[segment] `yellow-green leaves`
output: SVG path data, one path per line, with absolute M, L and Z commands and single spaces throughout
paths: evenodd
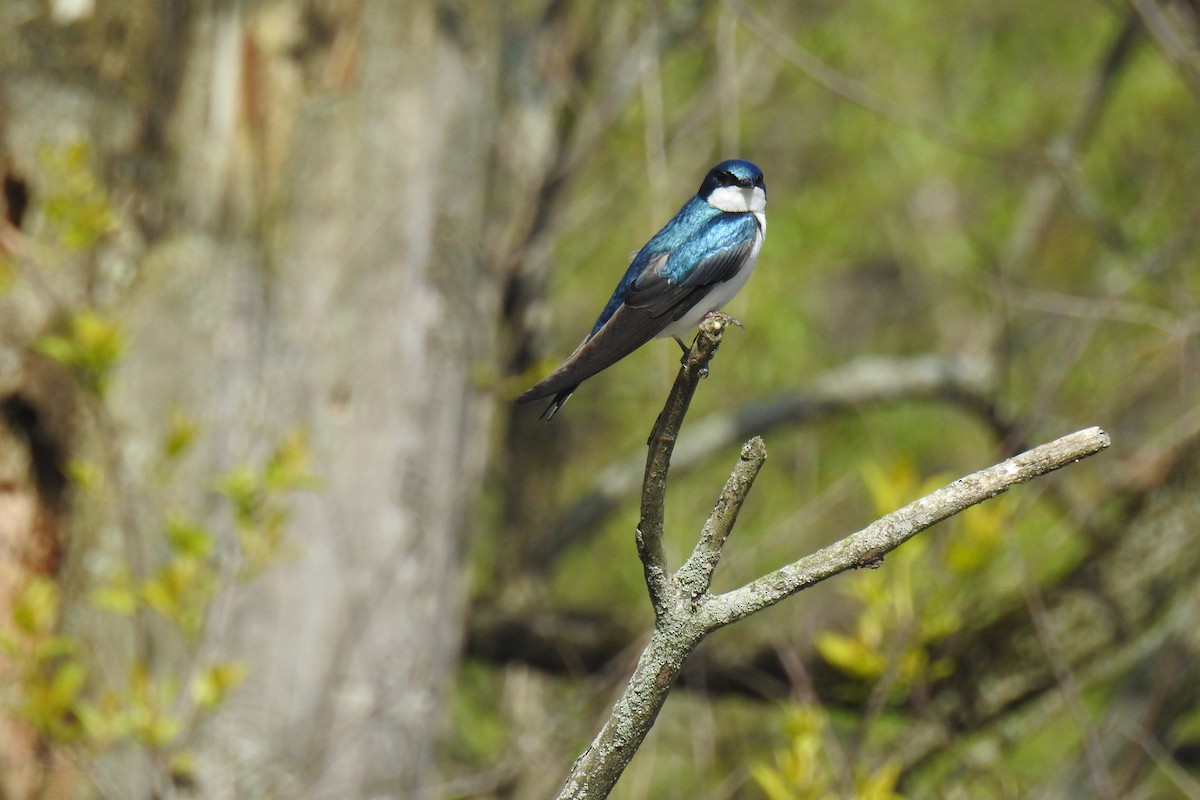
M 125 338 L 116 322 L 100 310 L 94 300 L 95 276 L 92 270 L 104 239 L 118 228 L 118 220 L 103 184 L 92 169 L 90 148 L 85 140 L 58 146 L 43 146 L 38 154 L 43 176 L 34 196 L 50 237 L 32 234 L 23 252 L 40 269 L 52 269 L 61 264 L 86 270 L 74 283 L 86 292 L 63 309 L 63 317 L 57 326 L 34 342 L 35 349 L 67 367 L 89 391 L 102 396 L 115 366 L 125 351 Z M 5 265 L 0 267 L 0 285 L 20 278 L 20 273 Z
M 39 150 L 39 157 L 50 188 L 42 203 L 42 210 L 48 222 L 56 231 L 61 242 L 65 247 L 79 251 L 89 251 L 95 249 L 103 238 L 116 229 L 117 219 L 104 188 L 91 167 L 91 151 L 87 142 L 82 140 L 60 147 L 44 147 Z
M 89 308 L 82 308 L 71 314 L 60 332 L 46 334 L 36 341 L 35 346 L 38 351 L 60 363 L 72 371 L 83 386 L 98 395 L 102 395 L 107 387 L 111 373 L 125 351 L 126 343 L 125 338 L 116 322 Z
M 199 435 L 199 425 L 195 419 L 181 409 L 175 409 L 169 415 L 167 422 L 167 429 L 162 442 L 162 459 L 169 464 L 175 462 L 189 451 Z
M 295 431 L 282 440 L 265 464 L 260 469 L 243 464 L 216 478 L 215 489 L 230 501 L 236 531 L 244 559 L 244 568 L 251 576 L 273 562 L 281 553 L 284 530 L 289 517 L 287 502 L 290 492 L 315 488 L 320 485 L 312 471 L 307 439 L 303 431 Z
M 837 763 L 833 754 L 842 752 L 829 746 L 834 735 L 827 713 L 815 706 L 799 706 L 789 712 L 787 724 L 787 745 L 775 752 L 773 764 L 758 762 L 750 766 L 752 777 L 769 800 L 838 800 L 849 796 L 861 800 L 904 800 L 904 796 L 895 791 L 900 775 L 899 765 L 891 760 L 870 768 L 860 764 L 850 767 Z
M 130 673 L 127 695 L 109 720 L 110 725 L 115 723 L 113 730 L 156 750 L 170 745 L 181 732 L 181 720 L 173 711 L 177 693 L 175 680 L 157 678 L 146 665 L 135 665 Z
M 213 519 L 232 521 L 234 535 L 224 537 L 241 547 L 216 547 L 223 532 L 205 519 L 178 510 L 165 516 L 159 537 L 142 563 L 117 562 L 88 596 L 93 607 L 121 616 L 133 632 L 148 625 L 176 633 L 185 659 L 155 661 L 136 647 L 121 672 L 108 667 L 103 678 L 91 676 L 89 653 L 78 637 L 58 632 L 61 601 L 58 584 L 48 576 L 32 579 L 10 609 L 7 629 L 0 625 L 0 652 L 11 667 L 14 680 L 0 690 L 0 698 L 51 743 L 69 743 L 98 752 L 115 747 L 147 748 L 178 776 L 191 772 L 191 761 L 186 749 L 189 734 L 198 721 L 220 707 L 247 676 L 244 663 L 216 658 L 202 645 L 217 595 L 274 563 L 284 540 L 291 491 L 316 486 L 305 436 L 297 432 L 284 437 L 262 465 L 241 464 L 213 481 L 227 508 Z M 169 467 L 189 450 L 199 433 L 196 423 L 180 412 L 169 419 L 158 468 L 164 481 L 172 475 Z M 89 488 L 101 492 L 107 484 L 102 469 L 78 462 L 73 473 L 90 473 Z
M 59 613 L 59 596 L 56 585 L 49 577 L 37 576 L 29 582 L 14 604 L 11 614 L 11 618 L 17 631 L 29 637 L 39 637 L 51 634 L 57 624 Z
M 125 616 L 130 616 L 138 610 L 138 597 L 127 569 L 122 568 L 115 571 L 108 579 L 105 584 L 94 589 L 91 594 L 91 602 L 99 608 Z
M 210 603 L 219 587 L 218 566 L 213 557 L 213 538 L 208 530 L 182 514 L 172 514 L 167 520 L 164 532 L 167 554 L 163 563 L 142 579 L 133 578 L 125 567 L 113 570 L 104 584 L 92 591 L 91 600 L 97 607 L 130 617 L 142 609 L 153 611 L 174 625 L 188 639 L 200 633 Z
M 193 679 L 190 686 L 191 697 L 199 708 L 207 710 L 215 708 L 225 699 L 226 695 L 240 684 L 246 675 L 247 669 L 241 662 L 227 662 L 214 664 L 197 674 Z
M 876 627 L 870 630 L 870 620 L 864 616 L 860 616 L 857 628 L 853 635 L 843 634 L 828 630 L 817 631 L 814 644 L 824 659 L 844 672 L 859 679 L 872 680 L 881 676 L 886 669 L 887 661 L 880 648 L 882 636 Z
M 1012 499 L 1006 495 L 966 510 L 956 518 L 957 524 L 954 535 L 949 539 L 944 557 L 944 565 L 957 574 L 965 577 L 977 572 L 994 559 L 1000 550 L 1004 532 L 1010 528 L 1012 513 Z
M 887 556 L 883 569 L 850 574 L 839 585 L 841 591 L 859 601 L 859 613 L 849 634 L 827 630 L 817 632 L 814 643 L 825 660 L 859 681 L 872 682 L 887 678 L 893 693 L 903 696 L 914 685 L 948 674 L 954 666 L 945 660 L 931 661 L 927 646 L 961 627 L 961 614 L 953 599 L 938 591 L 938 584 L 919 576 L 938 567 L 929 565 L 930 538 L 918 536 Z M 939 475 L 921 482 L 913 465 L 899 460 L 885 468 L 873 463 L 862 467 L 863 479 L 877 515 L 884 515 L 941 486 L 946 480 Z
M 826 630 L 817 633 L 814 642 L 822 657 L 845 673 L 863 681 L 871 682 L 888 677 L 895 693 L 903 695 L 913 686 L 947 674 L 953 665 L 943 660 L 930 662 L 928 645 L 957 630 L 962 622 L 955 607 L 914 586 L 914 576 L 928 547 L 927 540 L 918 537 L 888 556 L 885 567 L 878 571 L 862 572 L 846 577 L 840 589 L 860 602 L 860 611 L 850 634 Z
M 172 622 L 188 637 L 195 637 L 200 633 L 210 603 L 218 588 L 218 566 L 211 557 L 213 549 L 212 537 L 207 530 L 182 515 L 174 515 L 168 521 L 166 531 L 169 555 L 164 564 L 141 583 L 138 595 L 140 600 L 164 618 Z
M 78 641 L 57 633 L 61 601 L 57 585 L 49 577 L 37 576 L 29 581 L 14 602 L 9 615 L 10 628 L 0 639 L 0 645 L 15 679 L 6 689 L 15 691 L 14 696 L 6 698 L 25 720 L 47 735 L 63 741 L 72 741 L 80 735 L 73 719 L 73 711 L 87 678 L 86 664 L 80 659 Z

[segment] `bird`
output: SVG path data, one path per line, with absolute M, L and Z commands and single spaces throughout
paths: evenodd
M 762 247 L 766 230 L 766 187 L 762 171 L 754 162 L 731 158 L 714 166 L 707 174 L 697 193 L 636 253 L 588 335 L 560 366 L 515 399 L 518 405 L 553 396 L 541 417 L 549 422 L 555 416 L 579 385 L 655 338 L 671 336 L 687 351 L 681 337 L 690 333 L 706 315 L 715 312 L 732 299 L 748 280 Z

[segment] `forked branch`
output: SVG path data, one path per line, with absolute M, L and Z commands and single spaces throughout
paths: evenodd
M 559 798 L 606 798 L 652 726 L 686 658 L 705 636 L 842 571 L 879 565 L 887 553 L 930 526 L 1013 487 L 1106 449 L 1110 437 L 1095 426 L 1063 437 L 955 481 L 827 547 L 731 592 L 714 596 L 708 590 L 723 547 L 766 455 L 765 446 L 757 436 L 745 445 L 690 558 L 672 575 L 663 548 L 663 511 L 671 455 L 692 396 L 720 342 L 727 320 L 717 316 L 704 319 L 650 438 L 637 542 L 655 615 L 655 627 L 624 692 L 592 744 L 577 759 Z

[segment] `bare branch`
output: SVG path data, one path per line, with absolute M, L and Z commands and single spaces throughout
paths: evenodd
M 755 437 L 743 446 L 738 464 L 734 467 L 718 501 L 702 530 L 700 538 L 692 554 L 676 574 L 677 583 L 684 596 L 694 599 L 708 591 L 713 573 L 719 561 L 723 547 L 757 475 L 766 459 L 766 447 L 761 437 Z
M 639 661 L 621 698 L 615 703 L 610 716 L 593 742 L 577 759 L 559 796 L 559 800 L 596 800 L 606 798 L 625 768 L 630 762 L 655 721 L 685 660 L 702 638 L 703 632 L 694 626 L 676 631 L 657 626 Z
M 825 579 L 849 569 L 878 566 L 886 554 L 920 532 L 974 505 L 1001 494 L 1010 488 L 1099 452 L 1111 444 L 1108 434 L 1096 426 L 1063 437 L 960 479 L 884 517 L 862 530 L 738 589 L 712 598 L 705 606 L 705 614 L 710 630 L 739 620 Z
M 707 375 L 707 366 L 720 344 L 727 319 L 719 314 L 703 319 L 693 345 L 684 356 L 682 365 L 663 410 L 657 419 L 648 441 L 648 452 L 644 474 L 640 523 L 637 530 L 637 545 L 656 617 L 662 619 L 667 601 L 668 567 L 663 541 L 663 531 L 667 474 L 679 431 L 699 381 Z

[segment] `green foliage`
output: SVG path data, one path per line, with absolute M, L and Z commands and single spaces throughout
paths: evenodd
M 119 221 L 103 184 L 92 168 L 92 156 L 88 142 L 80 140 L 60 146 L 43 146 L 37 151 L 42 172 L 39 192 L 34 197 L 52 235 L 51 239 L 30 237 L 29 252 L 35 255 L 39 268 L 47 268 L 60 261 L 76 262 L 67 256 L 75 254 L 94 259 L 105 238 L 117 230 Z M 113 371 L 125 351 L 126 339 L 117 320 L 91 303 L 65 309 L 54 330 L 46 333 L 33 342 L 34 349 L 66 367 L 86 390 L 102 397 Z M 0 289 L 16 279 L 16 273 L 6 264 L 0 262 Z
M 918 536 L 887 556 L 884 569 L 854 573 L 837 582 L 838 590 L 858 603 L 859 612 L 850 633 L 821 630 L 813 640 L 822 657 L 847 675 L 867 683 L 885 680 L 896 700 L 903 699 L 912 688 L 952 673 L 954 665 L 943 659 L 930 660 L 929 645 L 961 629 L 973 598 L 961 591 L 961 582 L 976 575 L 995 558 L 1006 530 L 1011 533 L 1011 513 L 1008 498 L 999 498 L 968 510 L 945 527 L 943 534 L 950 543 L 935 552 L 933 536 Z M 885 515 L 947 483 L 947 476 L 934 476 L 921 482 L 912 463 L 900 459 L 885 469 L 874 463 L 863 465 L 862 475 L 877 516 Z
M 245 664 L 204 655 L 199 647 L 217 594 L 256 575 L 277 561 L 289 515 L 287 497 L 294 490 L 315 487 L 305 437 L 298 433 L 286 436 L 260 468 L 247 465 L 234 468 L 216 480 L 236 527 L 243 570 L 229 570 L 217 552 L 215 531 L 180 511 L 167 516 L 161 533 L 161 560 L 143 575 L 133 574 L 127 565 L 118 565 L 90 595 L 91 605 L 142 626 L 153 616 L 174 629 L 193 655 L 186 672 L 154 668 L 140 656 L 129 661 L 122 684 L 114 685 L 91 680 L 90 658 L 79 637 L 58 633 L 62 602 L 56 582 L 43 576 L 31 581 L 9 613 L 11 632 L 0 635 L 0 649 L 18 675 L 3 697 L 10 711 L 34 726 L 47 741 L 98 753 L 117 747 L 139 747 L 161 756 L 173 775 L 186 776 L 194 767 L 186 748 L 186 737 L 199 720 L 221 707 L 246 676 Z M 194 422 L 178 414 L 170 422 L 162 453 L 167 460 L 180 458 L 197 434 Z M 93 475 L 93 490 L 103 484 L 97 468 L 79 465 L 75 471 Z
M 287 501 L 289 493 L 298 490 L 311 490 L 319 487 L 319 482 L 311 470 L 311 460 L 305 432 L 297 430 L 285 437 L 262 468 L 239 466 L 218 477 L 214 488 L 229 501 L 244 560 L 244 568 L 251 575 L 270 565 L 281 553 L 284 533 L 289 516 Z
M 158 750 L 174 745 L 186 726 L 176 678 L 155 676 L 142 662 L 131 663 L 124 687 L 88 687 L 89 663 L 79 638 L 57 633 L 60 601 L 57 585 L 50 578 L 40 577 L 32 580 L 13 609 L 11 618 L 15 633 L 3 638 L 4 651 L 19 675 L 7 699 L 13 710 L 51 743 L 72 744 L 91 750 L 102 750 L 117 746 L 136 745 Z M 193 696 L 200 710 L 212 710 L 245 673 L 237 663 L 214 662 L 201 669 L 194 680 Z M 136 595 L 113 586 L 93 598 L 98 606 L 131 616 L 137 607 Z
M 71 370 L 83 386 L 99 396 L 103 396 L 113 370 L 125 350 L 126 342 L 118 324 L 91 308 L 82 308 L 72 313 L 66 321 L 61 332 L 43 335 L 35 343 L 35 349 Z
M 95 250 L 104 238 L 116 229 L 118 221 L 109 201 L 106 189 L 91 167 L 92 156 L 90 146 L 84 139 L 59 147 L 43 146 L 39 151 L 39 158 L 49 187 L 41 204 L 43 213 L 65 247 L 75 251 L 88 252 Z
M 485 762 L 495 761 L 501 757 L 507 731 L 499 709 L 493 707 L 495 699 L 503 689 L 494 672 L 476 664 L 466 663 L 458 670 L 456 690 L 450 698 L 450 714 L 453 720 L 454 739 L 452 745 L 464 758 Z
M 116 560 L 87 594 L 82 615 L 111 616 L 112 630 L 129 635 L 126 662 L 97 664 L 84 636 L 63 632 L 61 587 L 48 577 L 32 578 L 0 623 L 0 649 L 12 677 L 0 690 L 4 713 L 30 724 L 48 745 L 83 756 L 98 756 L 118 748 L 142 750 L 175 778 L 186 778 L 195 768 L 187 747 L 190 734 L 202 720 L 223 706 L 246 677 L 246 665 L 216 655 L 206 640 L 218 596 L 264 572 L 282 557 L 292 492 L 316 487 L 305 435 L 299 431 L 283 437 L 261 463 L 242 463 L 200 485 L 219 497 L 236 546 L 217 547 L 221 534 L 209 520 L 221 518 L 175 509 L 164 513 L 156 540 L 131 545 L 146 552 L 136 560 Z M 86 267 L 97 262 L 102 248 L 121 223 L 93 166 L 89 146 L 83 142 L 39 150 L 41 173 L 35 200 L 46 235 L 30 227 L 27 255 L 46 276 L 60 263 Z M 51 329 L 32 342 L 33 349 L 61 365 L 74 378 L 95 419 L 109 421 L 105 394 L 127 348 L 126 336 L 116 313 L 98 306 L 92 274 L 74 280 L 85 291 L 77 305 L 61 308 Z M 114 471 L 122 468 L 118 442 L 106 441 L 107 455 L 82 450 L 65 465 L 72 489 L 102 507 L 136 502 L 123 494 Z M 168 483 L 202 434 L 197 421 L 179 409 L 170 412 L 157 458 L 147 477 Z M 0 290 L 23 277 L 6 259 L 0 262 Z M 165 632 L 177 638 L 160 652 L 151 652 L 147 642 Z M 142 519 L 143 509 L 114 512 L 114 519 Z M 120 657 L 121 647 L 113 645 L 104 655 Z
M 789 744 L 775 752 L 773 763 L 757 762 L 750 766 L 751 776 L 768 800 L 834 800 L 851 796 L 859 800 L 904 800 L 904 796 L 895 790 L 900 774 L 899 764 L 890 760 L 872 768 L 839 765 L 831 754 L 841 750 L 830 746 L 834 733 L 827 714 L 815 706 L 799 706 L 788 712 L 785 738 Z
M 132 615 L 147 609 L 171 623 L 185 638 L 194 639 L 202 633 L 210 603 L 228 581 L 216 553 L 215 535 L 209 528 L 184 513 L 168 514 L 163 531 L 166 558 L 154 571 L 138 580 L 123 570 L 116 570 L 105 584 L 93 591 L 92 600 L 96 605 L 119 614 Z M 289 495 L 296 490 L 317 488 L 318 483 L 311 471 L 311 458 L 303 432 L 295 432 L 284 437 L 261 468 L 242 464 L 215 478 L 216 491 L 227 500 L 240 550 L 239 580 L 248 580 L 276 562 L 282 553 L 285 530 L 290 517 Z M 175 416 L 164 441 L 164 454 L 172 458 L 178 457 L 195 434 L 194 423 L 181 416 Z
M 173 464 L 189 452 L 195 442 L 199 432 L 199 426 L 197 421 L 180 409 L 174 409 L 168 416 L 168 427 L 161 446 L 161 455 L 166 464 Z
M 155 677 L 144 663 L 131 663 L 125 687 L 88 688 L 90 669 L 85 651 L 77 637 L 57 633 L 61 601 L 57 585 L 48 577 L 36 577 L 26 587 L 11 611 L 12 632 L 0 637 L 4 653 L 16 674 L 16 680 L 7 687 L 6 704 L 50 742 L 72 745 L 99 751 L 119 745 L 139 745 L 157 751 L 173 745 L 185 728 L 175 679 Z M 210 711 L 244 675 L 244 669 L 236 663 L 213 662 L 195 677 L 197 706 Z
M 135 597 L 138 603 L 142 603 L 177 626 L 185 636 L 194 637 L 199 636 L 205 617 L 205 613 L 218 587 L 218 566 L 212 556 L 213 543 L 211 534 L 198 524 L 179 515 L 168 518 L 165 537 L 168 545 L 168 556 L 164 564 L 141 582 Z
M 6 252 L 0 249 L 0 295 L 3 295 L 14 283 L 16 279 L 16 266 L 11 258 Z
M 39 576 L 31 580 L 18 597 L 10 611 L 11 630 L 0 633 L 0 647 L 15 675 L 15 680 L 5 688 L 4 699 L 18 714 L 45 734 L 69 742 L 79 736 L 70 719 L 86 677 L 86 669 L 78 657 L 79 647 L 77 640 L 56 633 L 60 610 L 60 600 L 56 585 L 50 578 Z
M 225 700 L 226 696 L 242 682 L 246 674 L 246 667 L 242 664 L 235 662 L 210 664 L 206 669 L 195 675 L 190 686 L 190 693 L 198 708 L 209 710 L 216 708 Z

